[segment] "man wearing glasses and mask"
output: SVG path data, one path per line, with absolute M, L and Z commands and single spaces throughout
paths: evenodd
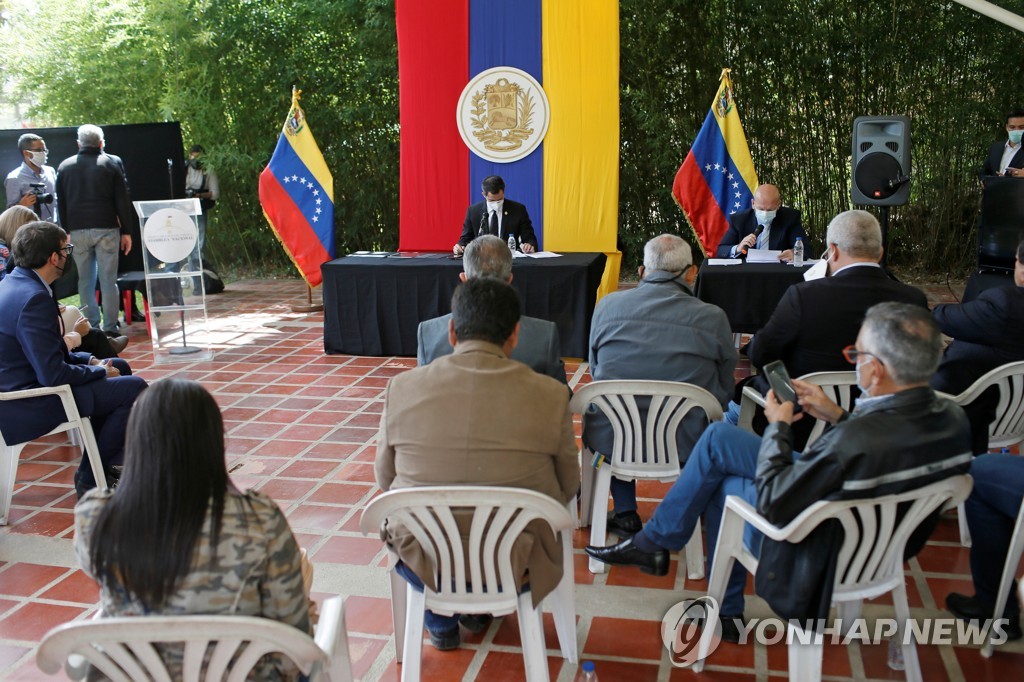
M 54 196 L 56 173 L 53 167 L 46 165 L 48 151 L 44 140 L 40 136 L 27 132 L 19 138 L 18 147 L 22 157 L 22 164 L 10 172 L 5 179 L 4 184 L 7 199 L 6 204 L 8 208 L 17 204 L 30 208 L 43 220 L 56 222 L 57 209 Z
M 101 361 L 87 353 L 69 353 L 63 341 L 58 311 L 51 287 L 69 265 L 74 248 L 63 229 L 50 222 L 38 221 L 21 226 L 13 240 L 12 251 L 18 266 L 0 284 L 0 318 L 9 323 L 0 326 L 0 391 L 4 392 L 43 387 L 70 385 L 80 416 L 91 418 L 108 485 L 114 485 L 118 479 L 129 413 L 136 398 L 147 385 L 141 377 L 131 376 L 127 363 L 116 359 Z M 42 436 L 65 420 L 57 396 L 44 396 L 38 398 L 0 402 L 0 429 L 7 444 L 23 443 Z M 84 456 L 73 481 L 79 498 L 96 484 L 88 459 Z

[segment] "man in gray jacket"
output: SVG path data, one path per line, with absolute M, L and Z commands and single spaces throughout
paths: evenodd
M 560 342 L 557 327 L 553 322 L 531 317 L 521 316 L 519 342 L 511 354 L 511 359 L 525 364 L 538 373 L 550 376 L 566 385 L 567 381 L 563 360 L 560 355 Z M 512 283 L 512 255 L 506 243 L 496 236 L 484 235 L 470 242 L 465 249 L 463 259 L 464 272 L 459 274 L 461 281 L 482 277 L 488 277 Z M 417 334 L 417 366 L 427 365 L 435 359 L 452 353 L 453 349 L 448 336 L 448 329 L 451 313 L 419 323 Z
M 593 316 L 590 339 L 590 371 L 594 380 L 661 380 L 691 383 L 707 390 L 724 406 L 734 391 L 733 373 L 737 362 L 730 326 L 723 309 L 696 299 L 691 289 L 696 273 L 689 245 L 677 235 L 663 234 L 649 241 L 644 247 L 644 265 L 638 270 L 642 280 L 635 289 L 610 294 L 600 301 Z M 608 518 L 608 530 L 624 538 L 638 531 L 643 526 L 636 509 L 635 481 L 623 481 L 613 477 L 610 485 L 615 508 Z M 590 407 L 584 419 L 583 440 L 591 451 L 607 455 L 611 452 L 613 437 L 611 425 L 603 415 Z M 677 432 L 677 443 L 681 459 L 685 458 L 707 424 L 705 415 L 698 411 L 686 416 Z

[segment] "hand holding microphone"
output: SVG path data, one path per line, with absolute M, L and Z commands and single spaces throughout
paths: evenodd
M 764 229 L 764 225 L 758 225 L 753 233 L 746 236 L 740 243 L 740 253 L 744 256 L 746 256 L 749 249 L 755 247 L 758 238 Z

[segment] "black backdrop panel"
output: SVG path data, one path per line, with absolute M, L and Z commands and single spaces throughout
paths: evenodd
M 171 198 L 184 198 L 184 149 L 179 122 L 115 125 L 104 125 L 105 151 L 120 156 L 124 162 L 132 201 L 161 200 Z M 47 164 L 57 168 L 63 160 L 77 153 L 77 127 L 0 129 L 0 170 L 4 177 L 21 163 L 21 156 L 17 148 L 17 140 L 23 133 L 35 133 L 44 138 L 49 152 Z M 132 227 L 133 249 L 127 256 L 121 254 L 119 272 L 143 270 L 139 227 L 136 219 Z M 58 296 L 63 297 L 77 292 L 77 284 L 69 274 L 57 282 Z

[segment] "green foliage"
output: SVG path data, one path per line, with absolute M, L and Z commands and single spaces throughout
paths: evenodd
M 722 67 L 731 67 L 741 115 L 760 180 L 780 185 L 786 203 L 802 210 L 807 227 L 819 243 L 830 217 L 850 207 L 850 136 L 855 116 L 905 114 L 913 121 L 913 180 L 910 205 L 892 209 L 891 261 L 934 271 L 963 270 L 972 262 L 979 191 L 976 174 L 990 141 L 1003 138 L 1003 115 L 1015 105 L 1020 34 L 955 3 L 927 1 L 838 3 L 819 0 L 620 0 L 621 73 L 620 241 L 627 271 L 639 261 L 641 244 L 663 230 L 693 236 L 670 193 L 672 180 L 707 114 Z M 32 104 L 32 120 L 42 126 L 180 120 L 187 145 L 200 142 L 220 180 L 222 199 L 211 218 L 210 251 L 218 261 L 245 269 L 289 266 L 262 215 L 257 196 L 257 176 L 269 160 L 289 105 L 292 85 L 301 89 L 308 121 L 334 175 L 338 251 L 396 248 L 398 233 L 398 87 L 394 0 L 47 0 L 0 0 L 0 62 L 5 65 L 7 99 Z M 1024 13 L 1024 0 L 1002 0 L 1001 7 Z

